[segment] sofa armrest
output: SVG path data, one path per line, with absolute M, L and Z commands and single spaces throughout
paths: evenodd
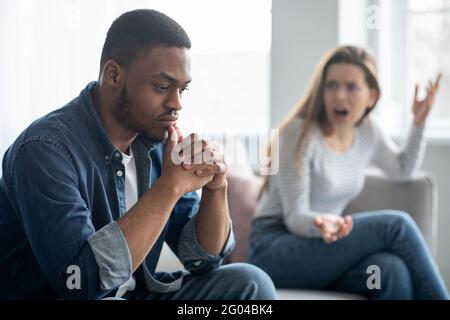
M 400 210 L 409 213 L 415 221 L 422 232 L 428 244 L 433 256 L 436 257 L 437 241 L 437 195 L 438 197 L 436 182 L 430 173 L 420 172 L 410 180 L 405 182 L 396 182 L 391 180 L 379 171 L 372 170 L 367 173 L 364 188 L 360 195 L 349 204 L 345 210 L 346 214 L 368 211 L 386 209 L 391 209 Z
M 233 262 L 245 262 L 247 253 L 248 243 L 248 237 L 250 232 L 253 215 L 257 204 L 259 194 L 263 183 L 263 178 L 254 176 L 244 177 L 231 174 L 227 176 L 228 184 L 228 200 L 230 212 L 236 244 L 235 248 L 225 260 L 226 263 Z

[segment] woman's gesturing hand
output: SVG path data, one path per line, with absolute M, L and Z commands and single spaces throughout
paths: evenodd
M 415 89 L 413 105 L 414 124 L 418 127 L 424 127 L 427 118 L 432 107 L 435 95 L 438 90 L 440 80 L 442 75 L 440 72 L 439 74 L 434 82 L 430 80 L 427 87 L 427 95 L 423 100 L 419 100 L 418 97 L 419 86 L 420 85 L 416 84 Z

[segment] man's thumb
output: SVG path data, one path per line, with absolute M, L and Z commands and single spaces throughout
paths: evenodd
M 166 142 L 165 151 L 166 153 L 170 153 L 170 155 L 171 159 L 174 164 L 178 165 L 182 163 L 182 161 L 179 148 L 177 147 L 178 139 L 178 135 L 174 127 L 170 126 L 168 129 L 168 137 Z
M 177 133 L 174 127 L 172 126 L 170 126 L 167 131 L 168 133 L 168 135 L 165 148 L 167 152 L 168 151 L 172 151 L 175 147 L 177 145 L 178 137 Z

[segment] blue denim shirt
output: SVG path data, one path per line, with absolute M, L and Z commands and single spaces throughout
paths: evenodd
M 127 281 L 132 273 L 131 256 L 125 239 L 118 225 L 115 221 L 125 213 L 125 171 L 120 153 L 111 143 L 95 110 L 91 94 L 97 82 L 92 82 L 72 101 L 65 106 L 35 121 L 23 132 L 6 152 L 3 161 L 3 175 L 0 180 L 0 298 L 56 298 L 95 299 L 114 295 L 118 287 Z M 190 273 L 205 273 L 220 266 L 223 257 L 231 251 L 235 243 L 231 227 L 228 239 L 220 255 L 212 256 L 201 247 L 196 237 L 195 222 L 200 200 L 195 192 L 185 194 L 177 203 L 164 229 L 143 263 L 134 273 L 137 281 L 142 281 L 150 291 L 165 292 L 174 291 L 180 288 L 185 271 L 170 273 L 155 272 L 164 240 L 177 255 Z M 143 195 L 160 176 L 164 143 L 152 144 L 139 135 L 131 146 L 136 159 L 139 197 Z M 80 278 L 79 289 L 73 277 L 76 273 L 71 266 L 78 267 Z

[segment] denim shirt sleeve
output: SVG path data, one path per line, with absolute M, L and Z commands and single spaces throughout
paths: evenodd
M 195 223 L 200 202 L 199 197 L 196 192 L 191 192 L 184 195 L 177 203 L 171 215 L 166 241 L 171 249 L 176 254 L 187 270 L 193 273 L 204 273 L 219 267 L 224 257 L 230 253 L 235 244 L 234 235 L 232 231 L 232 225 L 230 219 L 230 228 L 228 238 L 221 252 L 218 256 L 213 256 L 206 252 L 201 246 L 197 238 L 196 227 Z
M 103 290 L 110 290 L 116 288 L 127 281 L 132 276 L 132 264 L 131 255 L 125 238 L 119 226 L 116 221 L 112 221 L 87 239 L 99 268 L 99 273 L 101 288 Z
M 186 269 L 195 274 L 205 273 L 217 268 L 221 265 L 223 258 L 231 252 L 235 245 L 234 234 L 232 228 L 232 222 L 230 218 L 228 238 L 220 254 L 216 256 L 214 256 L 205 251 L 198 241 L 196 229 L 196 223 L 197 215 L 195 215 L 183 228 L 179 241 L 178 256 Z
M 124 261 L 127 254 L 118 232 L 112 232 L 110 236 L 103 236 L 107 232 L 102 229 L 96 232 L 91 220 L 91 213 L 78 188 L 79 178 L 70 154 L 62 144 L 49 137 L 35 137 L 22 144 L 16 154 L 11 170 L 12 186 L 10 190 L 14 197 L 17 206 L 16 211 L 38 262 L 43 272 L 61 299 L 100 299 L 112 291 L 106 288 L 112 288 L 115 284 L 119 285 L 120 276 L 105 282 L 101 280 L 100 274 L 117 274 L 121 273 L 110 263 L 106 263 L 103 268 L 111 268 L 111 270 L 100 270 L 97 264 L 100 248 L 108 245 L 94 245 L 102 239 L 109 244 L 113 241 L 120 241 L 113 248 L 119 248 L 119 258 Z M 122 272 L 122 277 L 128 279 L 131 274 L 130 269 L 125 263 L 119 265 L 124 268 Z M 77 275 L 70 270 L 79 270 L 79 286 L 68 285 Z M 92 244 L 99 250 L 92 251 Z M 107 230 L 116 228 L 106 226 Z M 101 283 L 109 283 L 106 287 Z

